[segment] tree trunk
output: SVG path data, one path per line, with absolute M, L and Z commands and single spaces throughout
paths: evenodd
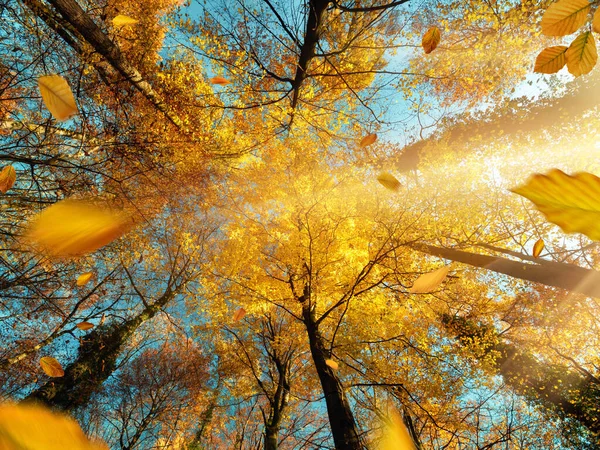
M 265 429 L 264 450 L 277 450 L 278 446 L 278 438 L 279 424 L 275 427 L 270 427 L 268 425 Z
M 120 324 L 104 327 L 99 327 L 87 335 L 80 348 L 76 360 L 67 367 L 63 377 L 53 379 L 31 393 L 26 397 L 24 401 L 37 401 L 64 410 L 69 411 L 87 403 L 91 396 L 114 371 L 122 348 L 128 339 L 142 323 L 150 319 L 175 296 L 176 292 L 168 288 L 163 295 L 152 304 L 147 306 L 140 314 Z
M 443 248 L 425 244 L 412 244 L 411 248 L 432 255 L 482 268 L 523 280 L 540 283 L 593 297 L 600 297 L 600 272 L 573 265 L 554 262 L 538 264 L 531 264 L 510 260 L 502 257 L 477 254 L 448 248 Z

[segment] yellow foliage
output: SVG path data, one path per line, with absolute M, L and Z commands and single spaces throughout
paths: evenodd
M 0 192 L 5 193 L 10 189 L 11 189 L 14 184 L 16 180 L 16 172 L 13 166 L 9 165 L 10 166 L 5 166 L 0 174 Z
M 567 50 L 567 46 L 553 46 L 545 49 L 537 56 L 533 72 L 549 74 L 555 73 L 562 69 L 566 63 L 565 53 Z
M 38 79 L 38 85 L 44 103 L 53 116 L 59 121 L 64 121 L 78 112 L 73 94 L 67 82 L 62 76 L 56 75 L 50 75 L 48 76 L 43 76 Z
M 55 358 L 51 357 L 42 357 L 40 360 L 40 365 L 43 370 L 48 376 L 53 377 L 64 377 L 64 371 L 61 365 Z
M 424 50 L 425 54 L 428 54 L 435 50 L 441 39 L 441 33 L 438 27 L 433 26 L 423 35 L 422 42 L 422 46 Z
M 565 36 L 578 30 L 585 22 L 591 8 L 591 3 L 587 0 L 560 0 L 551 5 L 544 14 L 541 21 L 542 33 L 549 36 Z
M 598 58 L 596 46 L 593 36 L 591 32 L 584 32 L 575 39 L 565 53 L 567 66 L 569 71 L 572 75 L 577 76 L 589 73 L 592 70 L 596 63 Z

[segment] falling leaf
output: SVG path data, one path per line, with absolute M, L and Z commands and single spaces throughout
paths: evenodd
M 568 70 L 572 75 L 577 76 L 583 75 L 589 73 L 596 64 L 598 57 L 595 41 L 591 32 L 584 32 L 577 37 L 570 45 L 565 54 Z
M 328 360 L 325 360 L 325 364 L 334 370 L 337 370 L 339 366 L 338 363 L 330 359 L 326 359 Z
M 377 450 L 414 450 L 415 448 L 413 441 L 399 413 L 395 410 L 391 409 L 388 415 L 388 419 L 384 429 L 384 435 Z
M 377 178 L 380 184 L 381 184 L 389 190 L 398 191 L 401 185 L 399 181 L 392 175 L 386 172 L 382 172 Z
M 553 169 L 546 174 L 534 174 L 525 185 L 510 190 L 525 197 L 533 202 L 539 211 L 543 213 L 547 220 L 557 225 L 566 233 L 578 232 L 582 233 L 594 240 L 600 240 L 600 178 L 592 174 L 584 172 L 577 173 L 571 176 L 557 169 Z
M 535 243 L 533 247 L 533 251 L 532 254 L 534 258 L 538 258 L 545 246 L 545 244 L 543 240 L 542 239 L 538 239 Z
M 140 21 L 124 15 L 120 15 L 115 16 L 112 20 L 113 25 L 117 27 L 118 26 L 132 25 L 137 23 Z
M 5 193 L 10 189 L 11 189 L 14 184 L 16 180 L 16 172 L 13 166 L 9 165 L 3 168 L 2 172 L 0 172 L 0 192 Z
M 429 293 L 433 291 L 440 286 L 448 274 L 450 269 L 450 265 L 446 265 L 434 271 L 427 273 L 423 274 L 415 281 L 413 285 L 409 290 L 410 293 Z
M 359 148 L 364 148 L 376 142 L 377 138 L 377 134 L 376 133 L 372 133 L 367 135 L 362 138 L 359 144 Z
M 434 26 L 429 29 L 422 37 L 422 46 L 424 50 L 425 54 L 431 53 L 438 45 L 441 39 L 441 34 L 440 29 Z
M 232 83 L 227 79 L 219 76 L 217 76 L 210 79 L 210 80 L 212 84 L 223 85 L 227 85 Z
M 26 239 L 40 247 L 42 251 L 53 257 L 76 257 L 92 252 L 108 244 L 128 231 L 133 224 L 130 217 L 124 213 L 111 210 L 88 201 L 68 199 L 54 204 L 41 212 L 32 222 L 26 235 Z
M 54 117 L 59 121 L 65 120 L 78 112 L 73 94 L 67 82 L 62 76 L 56 75 L 50 75 L 48 76 L 43 76 L 38 79 L 38 84 L 41 95 L 45 105 Z
M 103 313 L 100 320 L 99 325 L 103 325 L 106 319 L 106 317 L 105 313 Z
M 556 73 L 563 68 L 566 63 L 565 53 L 567 50 L 567 46 L 553 46 L 545 49 L 537 56 L 534 68 L 534 72 L 538 73 L 551 74 Z
M 600 9 L 597 9 L 594 14 L 592 24 L 592 30 L 597 33 L 600 33 Z
M 588 0 L 559 0 L 548 7 L 541 20 L 542 33 L 548 36 L 565 36 L 578 30 L 586 21 L 587 16 L 592 6 Z
M 94 274 L 93 272 L 89 272 L 79 275 L 76 282 L 77 286 L 82 286 L 86 284 L 90 281 Z
M 94 327 L 94 326 L 92 323 L 83 321 L 75 326 L 80 329 L 85 331 L 90 329 Z
M 53 412 L 46 408 L 37 404 L 17 404 L 8 403 L 0 405 L 0 450 L 24 450 L 29 449 L 58 450 L 108 450 L 106 444 L 100 441 L 92 441 L 87 438 L 76 421 L 61 413 Z
M 246 314 L 246 312 L 244 308 L 239 308 L 235 313 L 233 317 L 233 321 L 236 322 L 240 321 Z
M 40 360 L 40 364 L 43 370 L 48 376 L 53 377 L 64 377 L 64 371 L 61 365 L 55 358 L 51 357 L 42 357 Z

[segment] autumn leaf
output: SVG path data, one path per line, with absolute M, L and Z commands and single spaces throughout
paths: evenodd
M 566 63 L 565 53 L 567 50 L 567 46 L 553 46 L 545 49 L 538 55 L 535 62 L 534 71 L 536 73 L 554 74 L 564 67 Z
M 548 7 L 541 20 L 542 33 L 548 36 L 565 36 L 578 30 L 586 21 L 587 16 L 591 7 L 589 0 L 559 0 Z
M 575 39 L 565 53 L 568 70 L 572 75 L 577 76 L 589 73 L 595 65 L 598 57 L 595 42 L 591 32 L 584 32 Z
M 597 33 L 600 33 L 600 9 L 596 9 L 596 10 L 593 16 L 592 25 L 592 30 Z
M 212 84 L 222 85 L 226 85 L 231 84 L 231 82 L 225 78 L 218 76 L 211 78 L 210 80 Z
M 103 313 L 100 320 L 99 325 L 103 325 L 106 319 L 106 315 L 107 314 Z
M 434 26 L 429 29 L 422 37 L 422 46 L 424 50 L 425 54 L 429 54 L 436 48 L 439 43 L 441 39 L 441 34 L 440 29 Z
M 58 450 L 108 450 L 106 444 L 100 441 L 92 441 L 87 438 L 76 421 L 66 415 L 52 411 L 37 404 L 6 404 L 0 405 L 0 450 L 25 450 L 29 449 Z
M 82 286 L 86 284 L 90 281 L 94 274 L 93 272 L 89 272 L 79 275 L 76 282 L 77 286 Z
M 244 308 L 239 308 L 235 313 L 233 317 L 233 321 L 236 322 L 240 321 L 246 314 L 246 312 Z
M 359 144 L 359 148 L 364 148 L 376 142 L 377 138 L 377 134 L 376 133 L 372 133 L 367 135 L 362 138 Z
M 54 257 L 71 257 L 80 256 L 94 251 L 108 244 L 128 231 L 133 224 L 129 216 L 121 212 L 111 210 L 88 201 L 68 199 L 54 204 L 44 210 L 32 221 L 26 234 L 26 239 L 39 247 L 44 253 Z
M 545 244 L 543 240 L 542 239 L 538 239 L 534 244 L 532 254 L 534 258 L 538 258 L 545 246 Z
M 450 269 L 450 265 L 446 265 L 434 271 L 427 273 L 423 274 L 415 281 L 413 285 L 409 290 L 410 293 L 429 293 L 433 291 L 440 286 L 448 274 Z
M 325 364 L 334 370 L 337 370 L 339 366 L 338 363 L 330 359 L 326 359 L 325 362 Z
M 584 172 L 577 173 L 571 176 L 556 168 L 545 174 L 534 174 L 525 185 L 510 190 L 515 193 L 523 196 L 533 202 L 538 210 L 543 213 L 547 220 L 557 225 L 566 233 L 578 232 L 582 233 L 594 240 L 600 240 L 600 178 L 592 174 Z
M 54 117 L 59 121 L 65 120 L 78 112 L 73 94 L 67 82 L 62 76 L 56 75 L 50 75 L 48 76 L 43 76 L 38 79 L 38 84 L 41 95 L 45 105 Z
M 384 435 L 379 445 L 378 450 L 413 450 L 415 449 L 413 441 L 399 413 L 395 410 L 391 409 L 388 415 L 388 419 L 386 422 L 384 429 Z
M 392 175 L 386 172 L 382 172 L 377 178 L 380 184 L 381 184 L 389 190 L 398 191 L 401 185 L 399 181 Z
M 135 24 L 139 22 L 137 19 L 134 19 L 125 15 L 121 15 L 119 14 L 112 19 L 112 22 L 115 27 Z
M 64 371 L 61 365 L 55 358 L 51 357 L 42 357 L 40 360 L 40 364 L 43 370 L 48 376 L 53 377 L 64 377 Z
M 10 189 L 11 189 L 14 184 L 16 180 L 16 172 L 13 166 L 9 165 L 3 168 L 2 172 L 0 172 L 0 192 L 5 193 Z
M 83 321 L 85 322 L 78 323 L 76 326 L 78 328 L 85 331 L 90 329 L 94 327 L 94 326 L 92 323 Z

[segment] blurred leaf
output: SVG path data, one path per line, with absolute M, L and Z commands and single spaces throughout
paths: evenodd
M 338 363 L 330 359 L 326 359 L 328 360 L 325 360 L 326 365 L 333 369 L 333 370 L 337 370 L 339 366 Z
M 236 322 L 240 321 L 246 314 L 246 312 L 244 308 L 239 308 L 235 313 L 233 317 L 233 321 Z
M 401 186 L 401 183 L 392 175 L 386 172 L 382 172 L 377 178 L 380 184 L 381 184 L 389 190 L 398 191 Z
M 225 78 L 218 76 L 211 78 L 210 80 L 212 84 L 222 85 L 226 85 L 231 84 L 231 82 Z
M 591 9 L 591 5 L 588 0 L 561 0 L 550 5 L 544 14 L 541 21 L 542 33 L 549 36 L 565 36 L 578 30 L 586 21 L 587 16 Z
M 425 54 L 429 54 L 437 47 L 440 42 L 441 38 L 441 34 L 440 29 L 434 26 L 429 29 L 422 37 L 422 46 L 424 50 Z
M 94 274 L 93 272 L 89 272 L 79 275 L 76 282 L 77 286 L 82 286 L 88 283 L 92 278 Z
M 572 75 L 577 76 L 589 73 L 595 65 L 598 57 L 595 42 L 591 32 L 584 32 L 575 39 L 567 50 L 565 54 L 568 70 Z
M 525 197 L 533 202 L 539 211 L 543 213 L 547 220 L 557 225 L 566 233 L 578 232 L 582 233 L 594 240 L 600 240 L 600 178 L 592 174 L 584 172 L 577 173 L 571 176 L 557 169 L 553 169 L 547 174 L 534 174 L 525 185 L 510 190 L 515 193 Z
M 545 246 L 545 244 L 543 240 L 542 239 L 538 239 L 535 243 L 533 247 L 533 251 L 532 254 L 534 258 L 538 258 Z
M 380 443 L 378 450 L 414 450 L 415 448 L 413 441 L 399 413 L 393 409 L 389 413 L 387 421 L 384 428 L 384 436 Z
M 38 79 L 38 84 L 41 95 L 45 105 L 54 117 L 59 121 L 65 120 L 78 112 L 73 94 L 66 80 L 62 77 L 58 75 L 50 75 L 48 76 L 43 76 Z
M 130 217 L 124 213 L 111 210 L 88 201 L 67 199 L 54 204 L 43 211 L 32 221 L 25 238 L 40 247 L 41 250 L 50 256 L 57 257 L 72 257 L 84 255 L 94 251 L 106 245 L 126 233 L 133 225 Z
M 429 293 L 433 291 L 440 286 L 446 277 L 450 269 L 450 265 L 446 265 L 434 271 L 427 273 L 423 274 L 415 281 L 413 285 L 409 290 L 410 293 Z
M 596 10 L 593 16 L 592 26 L 592 30 L 597 33 L 600 33 L 600 9 L 596 9 Z
M 92 323 L 83 321 L 75 326 L 80 329 L 85 331 L 90 329 L 94 327 L 94 326 Z
M 132 25 L 137 23 L 140 21 L 124 15 L 120 15 L 115 16 L 112 20 L 113 25 L 117 27 L 118 26 Z
M 65 415 L 51 411 L 39 405 L 29 404 L 2 404 L 0 408 L 0 449 L 7 450 L 108 450 L 107 445 L 100 441 L 90 441 L 85 435 L 76 421 Z
M 5 193 L 10 189 L 11 189 L 14 184 L 16 180 L 16 172 L 13 166 L 9 165 L 3 168 L 2 172 L 0 172 L 0 192 Z
M 362 138 L 359 144 L 359 148 L 363 148 L 368 146 L 371 145 L 376 142 L 377 138 L 377 134 L 376 133 L 372 133 L 367 135 Z
M 55 358 L 51 357 L 42 357 L 40 360 L 40 364 L 43 370 L 48 376 L 53 377 L 64 377 L 64 371 L 61 365 Z
M 537 56 L 534 68 L 534 72 L 538 73 L 551 74 L 556 73 L 563 68 L 566 63 L 565 54 L 567 50 L 567 46 L 553 46 L 545 49 Z

